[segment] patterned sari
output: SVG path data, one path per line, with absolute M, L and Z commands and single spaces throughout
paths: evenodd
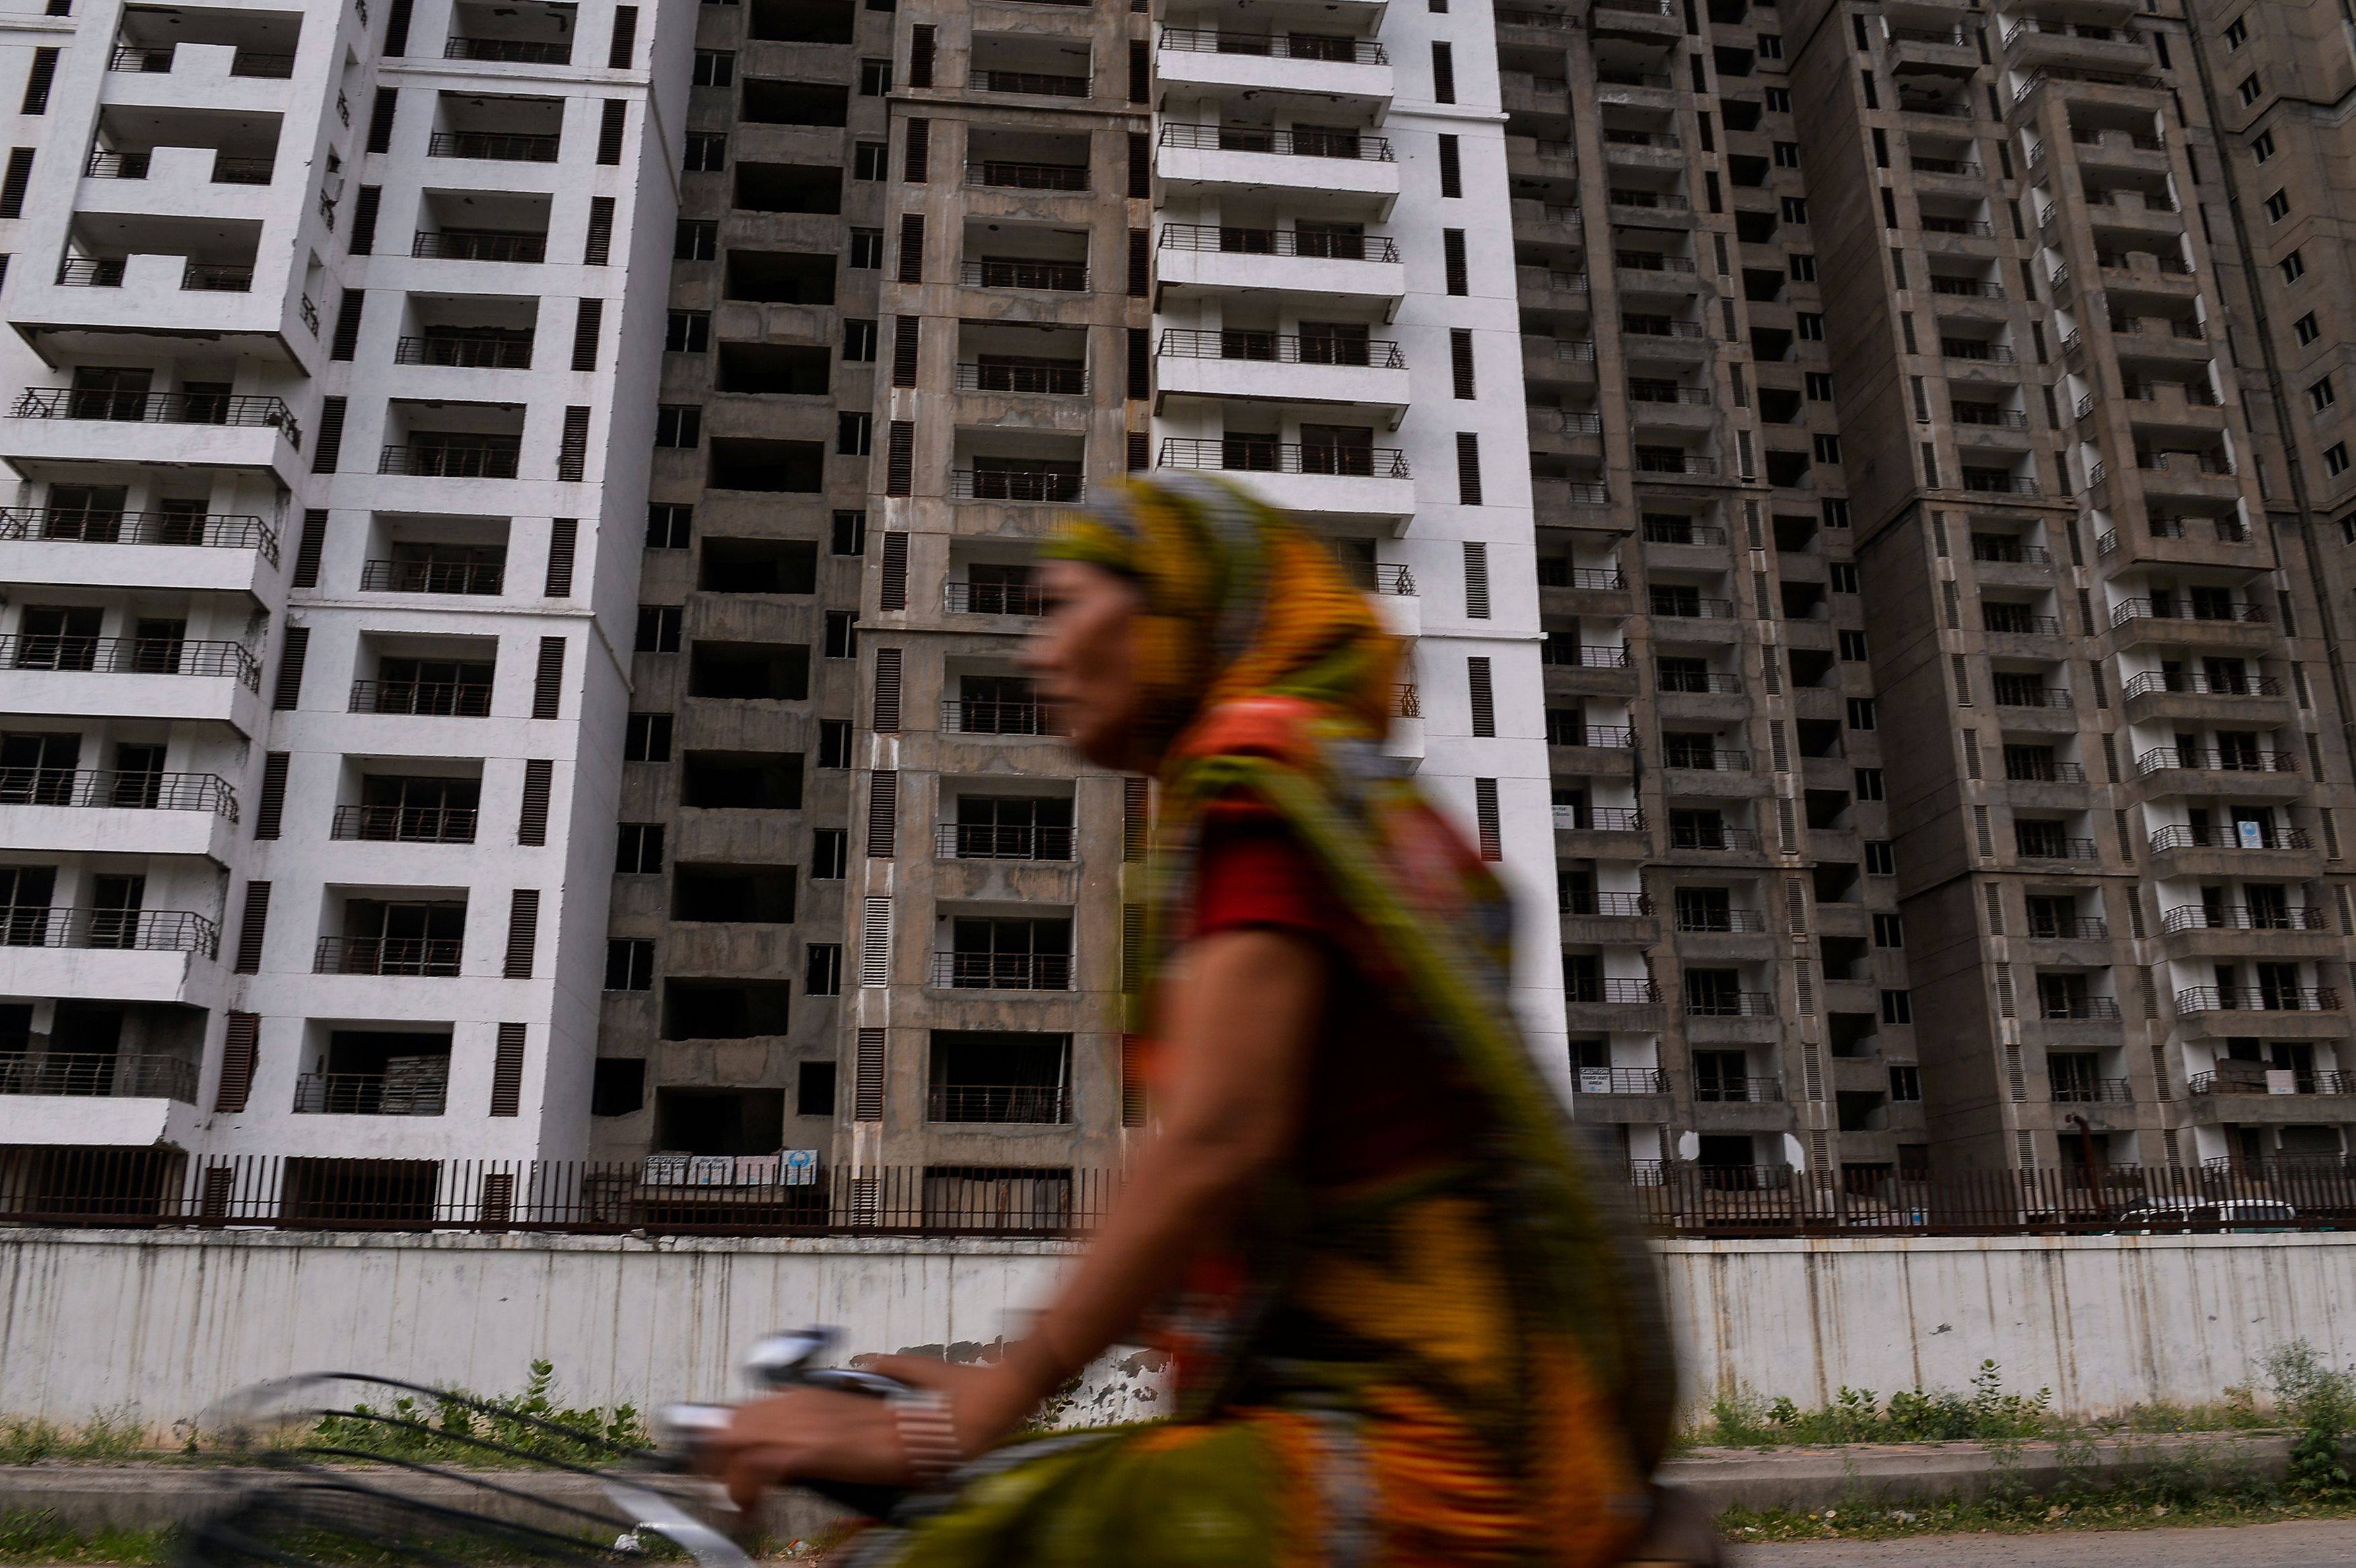
M 1298 1568 L 1438 1563 L 1594 1568 L 1624 1561 L 1649 1521 L 1648 1477 L 1665 1441 L 1673 1381 L 1655 1284 L 1634 1229 L 1574 1149 L 1566 1115 L 1516 1032 L 1505 996 L 1511 913 L 1492 871 L 1379 747 L 1394 701 L 1398 649 L 1326 549 L 1234 485 L 1194 479 L 1132 486 L 1063 536 L 1054 552 L 1124 574 L 1142 593 L 1135 643 L 1146 710 L 1133 761 L 1160 779 L 1151 928 L 1159 943 L 1184 930 L 1205 821 L 1239 805 L 1280 821 L 1364 937 L 1346 983 L 1369 988 L 1413 1051 L 1460 1088 L 1474 1114 L 1461 1147 L 1338 1184 L 1290 1166 L 1270 1176 L 1237 1229 L 1164 1313 L 1163 1338 L 1179 1354 L 1179 1414 L 1162 1424 L 1014 1442 L 966 1467 L 954 1490 L 920 1499 L 862 1541 L 857 1561 L 928 1568 L 1031 1565 Z M 1151 1030 L 1151 990 L 1136 1022 Z

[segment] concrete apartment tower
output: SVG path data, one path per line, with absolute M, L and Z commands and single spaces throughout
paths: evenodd
M 131 5 L 53 0 L 49 15 L 8 17 L 4 48 L 18 100 L 0 202 L 8 383 L 0 452 L 16 485 L 0 521 L 0 861 L 1 1145 L 423 1159 L 584 1153 L 627 668 L 689 42 L 681 12 L 624 5 Z

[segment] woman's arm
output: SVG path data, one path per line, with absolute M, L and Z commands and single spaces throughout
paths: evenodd
M 1247 1189 L 1292 1142 L 1309 1058 L 1324 1002 L 1327 965 L 1318 946 L 1301 935 L 1274 929 L 1218 932 L 1188 944 L 1169 990 L 1169 1074 L 1158 1104 L 1160 1134 L 1149 1141 L 1080 1264 L 1026 1338 L 992 1366 L 976 1371 L 917 1358 L 885 1358 L 876 1370 L 948 1392 L 959 1445 L 970 1454 L 1009 1430 L 1053 1390 L 1136 1327 L 1146 1310 L 1173 1288 L 1206 1235 L 1215 1234 Z M 841 1393 L 793 1392 L 744 1406 L 713 1456 L 738 1501 L 749 1503 L 766 1485 L 796 1476 L 889 1481 L 905 1478 L 905 1460 L 886 1413 L 875 1402 Z

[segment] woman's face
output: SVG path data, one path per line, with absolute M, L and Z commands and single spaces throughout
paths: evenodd
M 1023 657 L 1056 723 L 1083 756 L 1100 766 L 1129 766 L 1140 699 L 1134 673 L 1132 630 L 1142 598 L 1133 584 L 1105 568 L 1053 559 L 1042 564 L 1048 610 L 1039 630 L 1027 643 Z

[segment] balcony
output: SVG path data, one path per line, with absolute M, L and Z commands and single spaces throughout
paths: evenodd
M 1298 132 L 1254 127 L 1171 123 L 1163 125 L 1157 140 L 1156 171 L 1170 190 L 1212 196 L 1224 187 L 1242 187 L 1257 192 L 1285 187 L 1321 193 L 1327 198 L 1355 196 L 1386 209 L 1400 192 L 1400 176 L 1391 144 L 1386 137 L 1352 132 Z
M 1392 70 L 1385 48 L 1376 40 L 1316 33 L 1258 34 L 1164 26 L 1160 34 L 1155 72 L 1162 88 L 1191 97 L 1224 98 L 1236 93 L 1268 107 L 1281 100 L 1352 101 L 1359 112 L 1387 108 L 1393 93 Z
M 1911 27 L 1884 22 L 1890 47 L 1890 57 L 1892 71 L 1901 80 L 1931 78 L 1965 78 L 1976 73 L 1981 64 L 1976 37 L 1960 26 L 1943 27 Z
M 2148 795 L 2208 795 L 2227 792 L 2238 798 L 2296 799 L 2307 794 L 2307 783 L 2295 752 L 2191 748 L 2170 745 L 2150 749 L 2136 758 L 2136 770 Z
M 1608 978 L 1587 975 L 1566 976 L 1564 998 L 1569 1026 L 1573 1031 L 1623 1032 L 1657 1032 L 1665 1021 L 1662 993 L 1655 982 L 1641 978 Z
M 933 954 L 928 984 L 937 988 L 1027 991 L 1068 991 L 1076 987 L 1072 959 L 1067 954 L 976 953 L 940 952 Z
M 953 698 L 942 699 L 939 709 L 940 729 L 945 733 L 1001 737 L 1053 735 L 1048 710 L 1034 700 L 1014 700 L 972 698 Z
M 1780 1081 L 1771 1076 L 1740 1075 L 1696 1075 L 1693 1097 L 1697 1104 L 1781 1104 L 1784 1097 Z
M 1582 807 L 1558 805 L 1552 807 L 1552 823 L 1557 833 L 1590 834 L 1612 836 L 1645 834 L 1648 830 L 1647 819 L 1641 809 L 1622 807 Z
M 27 423 L 7 432 L 7 456 L 17 459 L 113 463 L 123 460 L 119 438 L 80 426 L 133 423 L 161 425 L 167 430 L 142 440 L 141 461 L 198 467 L 278 467 L 286 458 L 265 436 L 258 444 L 252 432 L 273 431 L 289 446 L 300 449 L 300 431 L 287 405 L 278 397 L 217 392 L 181 392 L 27 388 L 7 412 L 9 419 Z M 50 424 L 65 427 L 51 435 L 39 427 Z
M 965 287 L 1039 292 L 1078 293 L 1088 289 L 1088 273 L 1086 262 L 1009 258 L 960 261 L 959 283 Z
M 546 234 L 522 231 L 445 228 L 438 230 L 415 230 L 411 253 L 413 258 L 535 264 L 546 261 Z
M 958 823 L 937 825 L 934 848 L 937 858 L 947 859 L 1069 862 L 1073 857 L 1074 829 L 1067 826 L 1036 826 Z
M 492 688 L 488 683 L 432 682 L 363 678 L 352 681 L 348 709 L 349 712 L 412 716 L 443 716 L 481 718 L 489 716 Z
M 164 1098 L 194 1104 L 197 1093 L 197 1064 L 178 1058 L 149 1054 L 8 1051 L 0 1053 L 0 1095 L 94 1098 Z
M 2131 26 L 2111 27 L 2051 20 L 2033 16 L 2016 21 L 2005 29 L 2002 41 L 2007 64 L 2016 70 L 2033 70 L 2049 66 L 2091 68 L 2096 70 L 2142 73 L 2151 64 L 2150 47 Z
M 330 836 L 334 840 L 351 841 L 470 844 L 475 843 L 479 812 L 472 807 L 414 807 L 386 805 L 344 805 L 335 807 Z
M 395 357 L 396 364 L 471 368 L 530 368 L 533 345 L 530 332 L 519 336 L 477 336 L 459 335 L 406 336 L 397 339 Z
M 116 810 L 208 812 L 234 824 L 240 813 L 236 795 L 227 781 L 213 773 L 25 768 L 0 768 L 0 807 L 11 805 Z
M 934 1083 L 927 1088 L 927 1121 L 938 1123 L 1058 1125 L 1072 1121 L 1071 1089 L 1063 1085 L 985 1085 Z
M 500 133 L 435 131 L 429 135 L 427 152 L 428 157 L 522 163 L 553 163 L 559 160 L 561 137 L 553 134 L 526 134 Z
M 71 672 L 113 675 L 169 676 L 231 679 L 250 690 L 259 691 L 259 660 L 240 643 L 174 638 L 115 638 L 37 634 L 0 636 L 0 667 L 21 671 Z
M 982 501 L 1022 504 L 1076 505 L 1085 495 L 1085 479 L 1080 474 L 1062 468 L 1011 466 L 954 468 L 948 475 L 948 498 L 955 501 Z
M 1589 10 L 1589 30 L 1597 37 L 1634 38 L 1654 41 L 1682 37 L 1683 26 L 1669 0 L 1594 0 Z
M 419 938 L 380 938 L 326 936 L 318 939 L 314 957 L 314 974 L 396 976 L 451 977 L 459 975 L 463 944 L 459 939 Z
M 1157 398 L 1194 398 L 1361 406 L 1379 410 L 1394 429 L 1404 413 L 1409 396 L 1408 372 L 1399 344 L 1393 340 L 1310 336 L 1248 330 L 1205 331 L 1165 328 L 1155 344 Z
M 511 479 L 518 476 L 520 440 L 471 439 L 461 438 L 385 445 L 380 448 L 378 474 L 441 478 Z
M 2313 841 L 2305 831 L 2243 820 L 2228 826 L 2170 825 L 2153 831 L 2147 840 L 2150 851 L 2160 860 L 2156 872 L 2162 877 L 2215 876 L 2220 878 L 2286 876 L 2302 873 L 2316 863 Z
M 370 560 L 364 563 L 360 586 L 363 592 L 433 594 L 494 595 L 503 592 L 504 563 L 498 560 Z
M 569 42 L 544 39 L 453 37 L 445 42 L 444 59 L 509 64 L 570 65 L 573 53 Z
M 299 1076 L 293 1108 L 294 1114 L 438 1116 L 444 1114 L 447 1087 L 447 1058 L 426 1058 L 425 1061 L 440 1061 L 438 1072 L 433 1069 L 397 1073 L 305 1073 Z
M 1085 396 L 1088 379 L 1084 363 L 1000 358 L 981 361 L 959 361 L 955 368 L 955 389 L 967 392 L 1063 396 Z
M 1580 1095 L 1657 1095 L 1668 1093 L 1666 1074 L 1656 1068 L 1600 1068 L 1580 1067 L 1574 1070 L 1574 1093 Z
M 2193 672 L 2146 672 L 2131 677 L 2121 688 L 2130 719 L 2138 722 L 2170 719 L 2211 723 L 2228 720 L 2266 729 L 2278 728 L 2294 720 L 2295 710 L 2282 681 L 2271 676 L 2213 676 Z
M 0 575 L 19 585 L 237 592 L 262 598 L 265 571 L 279 565 L 279 536 L 258 517 L 182 510 L 134 511 L 84 507 L 0 507 Z
M 2163 912 L 2162 932 L 2170 954 L 2184 957 L 2261 962 L 2335 961 L 2345 959 L 2346 950 L 2323 907 L 2313 905 L 2225 903 L 2222 902 L 2173 906 Z
M 2127 1104 L 2133 1102 L 2131 1081 L 2122 1078 L 2082 1078 L 2074 1080 L 2058 1080 L 2051 1083 L 2050 1090 L 2051 1101 L 2055 1104 Z
M 2107 922 L 2098 917 L 2047 915 L 2032 912 L 2028 920 L 2027 934 L 2031 940 L 2049 941 L 2107 941 L 2109 934 Z
M 943 609 L 948 613 L 1036 617 L 1045 613 L 1046 603 L 1044 591 L 1033 583 L 948 581 L 943 583 Z
M 2202 987 L 2179 990 L 2175 997 L 2176 1009 L 2180 1015 L 2217 1010 L 2299 1011 L 2340 1011 L 2341 1004 L 2337 991 L 2327 987 Z
M 2094 861 L 2099 858 L 2097 847 L 2093 839 L 2057 834 L 2016 837 L 2015 858 L 2022 861 Z
M 1667 848 L 1671 852 L 1712 855 L 1756 855 L 1762 852 L 1762 842 L 1756 831 L 1740 827 L 1696 826 L 1672 823 L 1669 830 Z
M 1405 453 L 1398 449 L 1290 443 L 1243 438 L 1214 439 L 1166 438 L 1156 454 L 1157 468 L 1232 473 L 1248 485 L 1269 505 L 1292 512 L 1398 519 L 1413 516 L 1415 508 L 1414 485 Z
M 2356 1093 L 2356 1074 L 2337 1071 L 2263 1070 L 2257 1063 L 2234 1063 L 2249 1072 L 2212 1071 L 2191 1075 L 2188 1081 L 2188 1091 L 2194 1096 L 2276 1095 L 2280 1094 L 2343 1096 Z
M 2113 642 L 2120 646 L 2162 644 L 2196 652 L 2221 650 L 2238 653 L 2260 653 L 2272 649 L 2277 641 L 2269 613 L 2259 603 L 2214 601 L 2199 604 L 2184 600 L 2131 597 L 2115 603 L 2109 617 Z
M 181 953 L 210 959 L 218 957 L 219 928 L 215 922 L 195 912 L 87 907 L 0 905 L 0 948 L 36 948 Z

